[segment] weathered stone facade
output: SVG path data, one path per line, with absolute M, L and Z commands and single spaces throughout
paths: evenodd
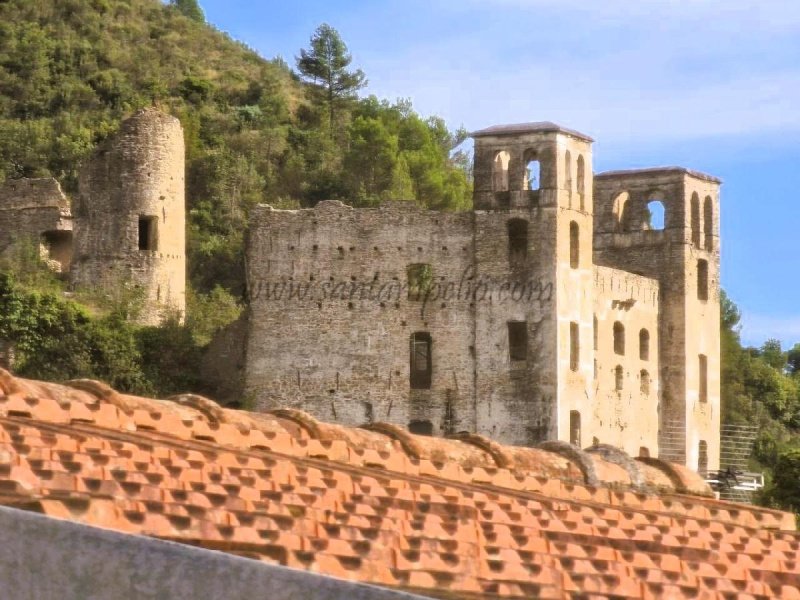
M 126 287 L 142 289 L 142 312 L 136 320 L 145 324 L 158 324 L 166 314 L 173 312 L 183 315 L 185 311 L 185 165 L 183 132 L 179 120 L 154 109 L 142 109 L 122 123 L 118 133 L 99 146 L 82 170 L 79 179 L 79 194 L 72 207 L 55 179 L 30 179 L 10 180 L 0 185 L 0 254 L 12 252 L 25 239 L 40 244 L 42 256 L 55 271 L 67 274 L 73 287 L 100 290 L 114 295 Z
M 593 442 L 614 444 L 633 454 L 664 455 L 698 469 L 719 467 L 719 312 L 718 179 L 678 168 L 592 174 L 591 138 L 548 122 L 491 128 L 475 133 L 474 212 L 444 213 L 422 210 L 409 203 L 389 203 L 379 208 L 354 209 L 330 200 L 308 210 L 284 211 L 261 205 L 253 213 L 247 251 L 247 276 L 251 299 L 245 363 L 245 390 L 263 408 L 297 406 L 322 419 L 352 424 L 384 420 L 437 436 L 463 431 L 482 433 L 507 444 L 528 445 L 560 439 L 583 447 Z M 647 209 L 650 200 L 660 200 L 666 211 L 665 228 L 659 229 Z
M 69 202 L 55 179 L 50 178 L 8 180 L 0 185 L 0 255 L 9 255 L 22 244 L 31 244 L 40 248 L 41 255 L 55 271 L 65 273 L 70 270 L 72 251 L 72 218 Z

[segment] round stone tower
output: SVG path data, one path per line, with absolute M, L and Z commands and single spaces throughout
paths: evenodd
M 121 297 L 129 290 L 140 290 L 143 306 L 135 320 L 144 324 L 158 324 L 165 315 L 176 312 L 183 316 L 185 309 L 185 153 L 182 127 L 177 119 L 154 109 L 142 109 L 122 123 L 119 132 L 99 146 L 79 175 L 79 192 L 74 209 L 74 235 L 75 243 L 72 282 L 75 287 L 100 290 L 113 297 Z

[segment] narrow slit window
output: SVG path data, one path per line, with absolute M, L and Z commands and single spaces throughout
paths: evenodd
M 573 409 L 570 413 L 570 444 L 581 448 L 581 419 L 580 412 Z
M 704 301 L 708 301 L 708 291 L 709 287 L 708 278 L 708 262 L 704 259 L 699 259 L 697 262 L 697 295 L 699 300 Z
M 155 251 L 158 249 L 157 230 L 157 217 L 151 216 L 140 216 L 138 223 L 138 249 L 144 251 Z
M 579 326 L 577 322 L 570 322 L 570 369 L 573 371 L 578 371 L 579 367 L 580 355 Z
M 432 342 L 430 334 L 426 332 L 417 332 L 411 335 L 410 352 L 410 385 L 412 389 L 430 389 L 432 376 L 432 358 L 431 354 Z
M 564 169 L 565 167 L 565 187 L 567 191 L 571 192 L 573 187 L 571 154 L 568 149 L 565 154 Z
M 714 233 L 713 206 L 711 197 L 707 196 L 704 201 L 704 243 L 706 251 L 713 251 L 714 243 L 713 237 Z
M 580 203 L 580 209 L 584 211 L 585 183 L 585 164 L 583 156 L 579 155 L 577 159 L 577 191 L 579 195 Z
M 579 268 L 580 258 L 580 249 L 579 245 L 580 239 L 579 225 L 573 220 L 570 224 L 570 268 L 575 269 Z
M 597 352 L 599 345 L 599 339 L 598 322 L 597 315 L 593 315 L 593 349 Z
M 624 386 L 624 371 L 622 365 L 617 365 L 614 370 L 615 378 L 615 391 L 622 391 Z
M 650 373 L 646 370 L 641 370 L 640 375 L 640 390 L 642 395 L 648 396 L 650 393 Z
M 613 326 L 613 340 L 614 352 L 619 355 L 625 355 L 625 328 L 622 323 L 617 321 Z
M 708 400 L 708 360 L 706 355 L 700 354 L 698 358 L 699 378 L 699 401 L 705 404 Z
M 650 335 L 648 329 L 641 329 L 639 335 L 639 359 L 645 361 L 649 360 L 650 348 Z
M 508 239 L 509 259 L 511 266 L 516 267 L 524 265 L 527 259 L 528 247 L 528 221 L 523 219 L 510 219 L 507 224 Z
M 699 197 L 696 192 L 692 194 L 690 212 L 691 210 L 691 228 L 692 242 L 696 247 L 700 247 L 701 232 L 700 219 L 700 202 Z
M 516 362 L 527 360 L 528 346 L 528 339 L 527 322 L 521 321 L 512 321 L 507 323 L 508 331 L 509 355 L 511 361 Z
M 703 476 L 707 475 L 708 467 L 708 448 L 706 440 L 700 440 L 698 447 L 698 473 Z

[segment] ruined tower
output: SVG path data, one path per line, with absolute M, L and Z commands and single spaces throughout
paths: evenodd
M 602 173 L 595 175 L 595 196 L 597 211 L 595 226 L 595 261 L 599 264 L 655 278 L 660 284 L 659 347 L 661 371 L 660 376 L 659 437 L 660 457 L 689 465 L 700 472 L 718 467 L 719 461 L 720 403 L 719 288 L 719 179 L 680 167 L 667 167 Z
M 591 358 L 593 261 L 592 256 L 592 180 L 591 137 L 547 122 L 491 127 L 474 133 L 475 145 L 475 261 L 478 279 L 491 279 L 499 294 L 490 301 L 476 297 L 476 395 L 478 399 L 478 432 L 516 444 L 527 445 L 556 438 L 582 445 L 579 402 L 588 397 L 592 374 Z M 504 285 L 508 287 L 507 298 L 501 292 Z
M 154 109 L 142 109 L 122 123 L 119 132 L 100 146 L 80 173 L 79 194 L 74 207 L 74 225 L 75 247 L 73 255 L 72 280 L 74 286 L 102 290 L 115 295 L 125 286 L 141 290 L 144 305 L 137 321 L 146 324 L 157 324 L 166 313 L 176 311 L 182 315 L 185 310 L 185 177 L 183 132 L 179 120 Z

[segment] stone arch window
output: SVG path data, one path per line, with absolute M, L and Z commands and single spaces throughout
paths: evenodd
M 579 411 L 575 410 L 570 410 L 570 444 L 581 448 L 581 416 Z
M 509 262 L 511 266 L 520 266 L 525 264 L 527 258 L 528 248 L 528 220 L 515 218 L 509 220 L 507 224 Z
M 692 242 L 696 247 L 700 247 L 701 228 L 700 223 L 700 200 L 698 195 L 695 191 L 691 197 L 690 205 L 691 221 L 691 230 Z
M 649 360 L 650 346 L 650 335 L 648 329 L 642 328 L 639 333 L 639 359 L 645 361 Z
M 614 198 L 612 206 L 612 212 L 614 219 L 614 225 L 615 231 L 620 232 L 624 231 L 626 228 L 626 210 L 629 197 L 629 192 L 621 192 Z
M 712 252 L 714 245 L 713 237 L 714 231 L 713 203 L 711 196 L 706 196 L 704 202 L 704 237 L 705 249 Z
M 706 440 L 700 440 L 698 446 L 698 473 L 703 476 L 707 475 L 708 467 L 708 448 Z
M 580 203 L 580 209 L 584 211 L 585 185 L 585 162 L 583 156 L 579 155 L 577 159 L 577 190 L 579 195 Z
M 431 436 L 433 435 L 433 423 L 429 420 L 413 420 L 409 422 L 408 428 L 410 433 L 418 435 Z
M 654 198 L 649 200 L 647 205 L 648 221 L 646 229 L 657 231 L 661 231 L 665 229 L 666 221 L 666 211 L 662 199 Z
M 697 264 L 697 296 L 699 300 L 704 302 L 708 300 L 709 290 L 709 284 L 708 261 L 704 259 L 698 259 Z
M 430 389 L 432 377 L 432 340 L 431 335 L 427 332 L 414 332 L 410 338 L 410 387 L 413 389 Z
M 573 184 L 572 171 L 572 165 L 571 154 L 569 150 L 566 150 L 564 161 L 565 175 L 565 189 L 572 193 Z
M 579 226 L 575 221 L 571 221 L 569 230 L 570 238 L 570 266 L 573 270 L 579 268 L 580 258 L 580 233 Z
M 523 184 L 522 189 L 532 191 L 537 191 L 540 189 L 541 179 L 541 165 L 536 152 L 533 150 L 527 150 L 523 156 L 525 167 L 523 178 Z
M 498 192 L 505 192 L 509 190 L 509 179 L 508 175 L 510 156 L 509 152 L 505 151 L 500 151 L 495 154 L 493 161 L 492 180 L 493 191 Z
M 573 372 L 577 372 L 579 368 L 580 358 L 579 324 L 576 322 L 570 322 L 570 368 Z
M 702 404 L 708 402 L 708 360 L 706 355 L 700 354 L 698 357 L 699 381 L 699 400 Z
M 622 365 L 617 365 L 614 370 L 615 378 L 615 391 L 622 391 L 624 387 L 624 371 Z
M 625 355 L 625 329 L 624 325 L 620 321 L 616 321 L 613 326 L 613 340 L 614 352 L 618 355 Z
M 648 396 L 650 393 L 650 375 L 648 371 L 644 369 L 640 371 L 640 390 L 642 395 Z
M 509 357 L 512 362 L 518 362 L 527 360 L 528 346 L 528 337 L 527 322 L 523 321 L 510 321 L 507 323 L 508 335 Z

